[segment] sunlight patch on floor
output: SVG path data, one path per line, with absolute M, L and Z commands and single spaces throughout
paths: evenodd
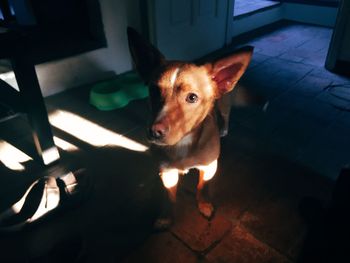
M 18 91 L 19 91 L 19 90 L 16 80 L 15 75 L 13 71 L 8 71 L 10 72 L 1 73 L 0 75 L 0 79 L 4 81 L 9 84 L 12 88 Z
M 78 150 L 78 147 L 58 137 L 55 136 L 53 137 L 55 145 L 61 149 L 65 151 L 68 151 L 69 152 Z
M 0 140 L 0 161 L 7 167 L 12 170 L 18 171 L 22 171 L 26 168 L 21 164 L 23 163 L 32 160 L 32 158 L 14 146 L 7 142 L 3 140 Z
M 146 151 L 148 147 L 133 140 L 114 132 L 100 126 L 99 125 L 71 112 L 61 110 L 57 110 L 50 114 L 49 117 L 50 122 L 53 126 L 70 134 L 77 138 L 90 144 L 97 147 L 110 146 L 116 146 L 128 149 L 134 151 L 142 152 Z

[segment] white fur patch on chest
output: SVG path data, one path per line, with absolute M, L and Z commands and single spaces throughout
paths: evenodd
M 178 158 L 183 158 L 187 156 L 189 150 L 189 146 L 192 144 L 193 140 L 193 136 L 192 134 L 188 134 L 179 141 L 176 145 L 176 154 Z
M 190 146 L 188 145 L 192 144 L 193 140 L 193 135 L 191 134 L 189 134 L 185 136 L 175 145 L 178 146 Z

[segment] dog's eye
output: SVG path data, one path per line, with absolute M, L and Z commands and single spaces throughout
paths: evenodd
M 194 93 L 189 93 L 186 98 L 186 101 L 189 103 L 194 103 L 198 101 L 198 96 Z

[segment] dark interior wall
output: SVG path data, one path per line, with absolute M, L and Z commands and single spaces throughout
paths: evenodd
M 350 63 L 350 20 L 349 18 L 350 14 L 348 14 L 348 17 L 344 32 L 344 35 L 341 47 L 340 54 L 340 59 L 346 61 Z
M 74 87 L 87 84 L 98 80 L 110 77 L 114 74 L 122 73 L 131 70 L 132 66 L 127 44 L 126 31 L 127 26 L 131 26 L 139 30 L 141 29 L 139 0 L 99 0 L 100 9 L 105 40 L 105 46 L 99 48 L 67 57 L 62 59 L 49 60 L 36 66 L 38 76 L 42 91 L 45 96 L 49 95 Z M 38 22 L 47 19 L 52 22 L 45 25 L 43 23 L 42 27 L 47 27 L 51 23 L 58 30 L 60 27 L 56 20 L 61 20 L 59 13 L 50 17 L 45 17 L 45 14 L 40 14 L 43 10 L 43 8 L 53 8 L 45 4 L 36 10 L 40 15 L 38 17 Z M 68 5 L 72 7 L 72 9 L 77 8 L 78 0 L 57 0 L 57 7 Z M 69 19 L 72 19 L 72 14 L 68 9 L 62 15 Z M 84 33 L 71 27 L 72 35 Z M 47 0 L 31 0 L 39 6 Z M 60 39 L 59 46 L 65 47 L 66 42 Z M 15 78 L 7 80 L 13 85 L 16 86 Z M 23 0 L 14 0 L 18 2 Z M 59 31 L 52 31 L 54 33 Z
M 348 75 L 350 74 L 350 2 L 346 0 L 342 1 L 337 14 L 336 23 L 334 28 L 332 37 L 327 56 L 326 63 L 326 68 L 330 70 Z

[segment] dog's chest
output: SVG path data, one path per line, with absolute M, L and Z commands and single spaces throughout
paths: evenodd
M 174 148 L 174 157 L 177 159 L 182 159 L 187 157 L 188 155 L 194 139 L 192 134 L 188 134 L 183 138 L 177 144 Z
M 156 152 L 160 162 L 164 166 L 181 170 L 186 170 L 195 167 L 199 165 L 204 165 L 208 164 L 217 159 L 219 155 L 220 145 L 219 134 L 216 125 L 212 118 L 208 118 L 208 120 L 203 121 L 205 125 L 200 128 L 195 132 L 188 134 L 179 141 L 176 145 L 167 147 L 156 147 Z

